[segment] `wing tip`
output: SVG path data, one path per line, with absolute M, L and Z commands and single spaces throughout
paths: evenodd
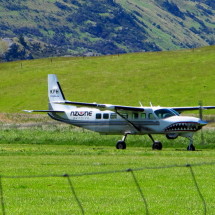
M 32 110 L 21 110 L 25 112 L 31 113 L 34 111 Z

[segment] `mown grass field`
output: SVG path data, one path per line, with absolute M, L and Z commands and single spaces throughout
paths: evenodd
M 53 73 L 57 74 L 67 99 L 73 101 L 94 102 L 138 106 L 140 100 L 146 107 L 151 101 L 153 105 L 170 106 L 190 106 L 197 105 L 201 99 L 204 105 L 213 105 L 215 102 L 214 98 L 215 92 L 214 86 L 215 78 L 214 74 L 215 72 L 214 62 L 215 56 L 215 46 L 197 49 L 166 52 L 142 53 L 135 53 L 122 55 L 98 57 L 72 57 L 52 58 L 28 61 L 22 61 L 0 64 L 0 72 L 1 76 L 0 83 L 0 112 L 13 112 L 17 113 L 24 109 L 47 109 L 47 74 Z
M 25 115 L 19 115 L 7 114 L 7 123 L 1 123 L 0 134 L 0 172 L 2 183 L 5 214 L 66 214 L 117 214 L 121 215 L 128 214 L 202 214 L 214 214 L 214 187 L 215 154 L 214 147 L 215 137 L 213 129 L 204 129 L 205 144 L 201 144 L 201 132 L 197 133 L 194 139 L 197 151 L 193 152 L 186 151 L 188 140 L 181 138 L 171 141 L 160 135 L 154 137 L 162 141 L 164 147 L 163 151 L 152 151 L 150 139 L 146 136 L 129 136 L 127 140 L 127 150 L 115 150 L 115 143 L 122 136 L 105 136 L 70 126 L 52 123 L 47 118 L 41 115 L 30 115 L 29 119 Z M 204 206 L 197 189 L 199 189 L 206 203 Z M 68 177 L 62 177 L 66 174 L 70 175 L 72 188 L 68 181 Z M 186 164 L 191 164 L 195 179 L 192 175 L 190 169 Z M 137 185 L 131 172 L 126 172 L 131 168 L 139 187 Z M 201 165 L 209 162 L 211 165 Z M 77 197 L 81 207 L 81 209 L 76 199 Z M 17 123 L 12 124 L 10 119 Z M 196 187 L 195 180 L 198 182 Z
M 6 214 L 51 214 L 112 214 L 116 215 L 137 214 L 215 214 L 214 193 L 215 189 L 214 172 L 215 153 L 214 148 L 215 138 L 213 128 L 204 129 L 205 144 L 201 144 L 201 132 L 197 133 L 194 140 L 197 151 L 193 152 L 186 151 L 188 140 L 181 138 L 171 141 L 160 135 L 154 137 L 163 143 L 164 149 L 160 151 L 151 151 L 151 142 L 147 136 L 128 136 L 126 150 L 115 150 L 116 141 L 122 136 L 105 136 L 72 127 L 51 123 L 45 115 L 22 114 L 21 109 L 47 109 L 47 74 L 54 73 L 58 76 L 67 99 L 77 101 L 108 103 L 130 105 L 138 105 L 139 100 L 146 105 L 151 101 L 154 105 L 177 106 L 198 105 L 198 101 L 202 100 L 205 105 L 214 105 L 214 65 L 215 47 L 207 47 L 201 49 L 156 53 L 140 53 L 116 56 L 111 56 L 91 58 L 58 58 L 16 62 L 0 64 L 0 122 L 0 172 L 5 211 Z M 197 184 L 197 188 L 189 167 L 184 167 L 188 164 L 193 164 L 212 163 L 211 165 L 201 165 L 192 167 Z M 69 173 L 76 196 L 83 208 L 84 212 L 79 207 L 67 177 L 62 176 Z M 127 169 L 139 170 L 133 172 L 145 199 L 146 206 L 131 172 L 126 172 Z M 198 193 L 198 187 L 206 203 L 205 207 Z M 92 174 L 105 172 L 109 174 Z M 215 113 L 210 110 L 209 114 Z
M 138 214 L 205 214 L 205 208 L 198 193 L 198 188 L 203 196 L 206 203 L 206 208 L 207 214 L 214 214 L 215 210 L 214 205 L 214 199 L 215 185 L 214 176 L 215 164 L 211 165 L 201 165 L 192 167 L 198 186 L 197 189 L 189 167 L 185 167 L 188 163 L 193 165 L 196 164 L 215 162 L 215 151 L 210 149 L 200 149 L 194 152 L 189 152 L 179 146 L 175 148 L 166 148 L 162 151 L 152 151 L 150 147 L 133 147 L 129 146 L 127 150 L 117 150 L 112 146 L 105 146 L 106 138 L 101 137 L 104 143 L 100 142 L 101 145 L 96 145 L 97 137 L 93 137 L 88 134 L 86 136 L 94 141 L 95 145 L 88 146 L 86 142 L 83 141 L 82 145 L 74 145 L 74 140 L 67 143 L 61 143 L 55 134 L 44 131 L 39 133 L 30 131 L 18 131 L 14 128 L 9 131 L 5 131 L 9 136 L 13 136 L 13 131 L 21 137 L 20 132 L 26 136 L 34 135 L 38 142 L 33 142 L 31 138 L 23 144 L 17 144 L 5 135 L 4 141 L 1 141 L 0 148 L 0 160 L 1 164 L 0 168 L 3 192 L 4 206 L 6 214 L 51 214 L 108 214 L 118 214 L 123 215 Z M 72 186 L 81 205 L 84 212 L 80 209 L 67 178 L 62 176 L 69 173 Z M 126 172 L 127 169 L 132 169 L 146 202 L 145 204 L 131 172 Z M 51 138 L 44 143 L 39 143 L 39 139 L 47 138 L 49 134 Z M 174 166 L 176 167 L 167 168 L 169 166 Z M 183 165 L 183 167 L 177 167 L 179 165 Z M 67 134 L 63 132 L 64 136 Z M 135 171 L 140 168 L 141 170 Z

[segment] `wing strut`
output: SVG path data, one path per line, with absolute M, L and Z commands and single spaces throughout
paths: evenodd
M 124 119 L 133 127 L 138 131 L 140 132 L 140 128 L 138 127 L 133 123 L 121 114 L 116 110 L 115 112 L 121 117 Z

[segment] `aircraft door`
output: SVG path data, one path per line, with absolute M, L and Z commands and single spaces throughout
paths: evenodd
M 105 133 L 109 133 L 110 129 L 109 126 L 110 128 L 109 124 L 110 126 L 110 113 L 106 112 L 99 112 L 95 114 L 95 128 L 94 128 L 96 132 Z

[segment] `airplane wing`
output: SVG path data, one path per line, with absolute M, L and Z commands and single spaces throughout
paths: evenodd
M 55 102 L 53 103 L 61 104 L 74 105 L 79 106 L 92 107 L 97 108 L 101 110 L 107 110 L 116 111 L 114 112 L 119 111 L 124 111 L 122 110 L 132 111 L 143 112 L 144 110 L 144 108 L 142 107 L 124 106 L 108 104 L 89 103 L 77 102 L 65 101 L 61 102 L 61 101 L 59 102 Z
M 74 102 L 66 100 L 64 101 L 57 101 L 53 103 L 60 104 L 73 105 L 83 107 L 83 106 L 87 107 L 91 107 L 96 108 L 102 110 L 110 110 L 115 112 L 120 111 L 124 111 L 122 110 L 129 111 L 142 112 L 144 111 L 144 107 L 125 106 L 118 105 L 106 104 L 90 103 L 78 102 Z M 167 107 L 175 110 L 180 113 L 184 111 L 186 111 L 199 110 L 200 108 L 205 109 L 215 109 L 215 106 L 195 106 L 193 107 Z
M 215 109 L 215 106 L 196 106 L 192 107 L 170 107 L 170 108 L 175 110 L 176 111 L 182 113 L 180 112 L 189 111 L 202 109 L 204 110 L 205 109 Z
M 48 110 L 22 110 L 29 113 L 36 112 L 40 112 L 53 113 L 64 113 L 64 111 Z

